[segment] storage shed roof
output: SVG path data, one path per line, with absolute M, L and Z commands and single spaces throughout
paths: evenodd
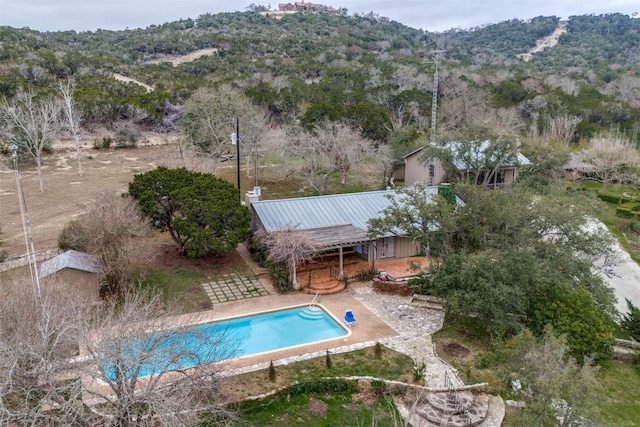
M 101 269 L 99 258 L 89 254 L 73 250 L 69 250 L 41 264 L 40 273 L 43 278 L 62 270 L 68 268 L 94 273 L 99 273 Z

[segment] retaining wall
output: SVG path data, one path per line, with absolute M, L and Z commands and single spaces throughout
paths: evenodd
M 8 259 L 1 263 L 0 264 L 0 273 L 12 270 L 17 268 L 24 267 L 29 265 L 30 260 L 28 255 L 21 255 L 23 256 L 13 257 Z M 57 249 L 50 249 L 36 254 L 36 262 L 39 264 L 56 256 L 62 253 L 62 251 L 56 248 Z

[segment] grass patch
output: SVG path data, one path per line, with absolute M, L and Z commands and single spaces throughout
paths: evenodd
M 232 401 L 298 384 L 294 387 L 262 400 L 241 403 L 234 409 L 238 411 L 240 418 L 234 425 L 238 427 L 261 426 L 323 426 L 346 425 L 382 425 L 387 426 L 402 425 L 394 404 L 389 400 L 375 396 L 371 388 L 366 392 L 358 390 L 356 382 L 350 382 L 350 387 L 342 388 L 331 384 L 336 381 L 331 379 L 327 385 L 322 378 L 350 376 L 370 376 L 411 383 L 413 364 L 412 358 L 382 346 L 378 355 L 372 347 L 347 353 L 331 354 L 331 368 L 327 368 L 325 356 L 288 365 L 276 366 L 273 380 L 269 378 L 269 370 L 267 369 L 222 379 L 221 388 Z
M 241 417 L 234 425 L 238 427 L 259 427 L 303 426 L 307 427 L 340 426 L 370 426 L 374 425 L 387 426 L 402 425 L 397 421 L 399 417 L 392 402 L 385 399 L 377 399 L 373 403 L 360 400 L 354 400 L 351 393 L 337 395 L 317 394 L 295 396 L 287 400 L 273 400 L 267 403 L 263 402 L 253 402 L 243 405 L 239 408 Z M 326 412 L 320 412 L 314 409 L 325 405 Z
M 437 355 L 456 369 L 461 379 L 467 384 L 489 382 L 491 393 L 501 393 L 502 386 L 492 370 L 483 366 L 483 356 L 491 349 L 491 339 L 478 319 L 466 317 L 447 317 L 442 328 L 432 335 Z
M 608 202 L 603 202 L 606 208 L 597 214 L 597 218 L 602 221 L 612 234 L 629 254 L 636 263 L 640 264 L 640 234 L 629 232 L 628 227 L 629 222 L 636 220 L 619 217 L 616 213 L 617 204 Z M 609 184 L 606 194 L 620 197 L 623 196 L 635 196 L 637 199 L 640 195 L 637 190 L 630 186 Z M 565 186 L 597 193 L 601 190 L 602 185 L 595 182 L 565 182 Z
M 602 397 L 598 406 L 603 422 L 602 426 L 619 427 L 623 427 L 640 426 L 640 366 L 629 363 L 612 360 L 601 363 L 601 370 L 598 373 L 598 378 L 602 386 Z
M 164 303 L 177 304 L 183 312 L 187 313 L 205 310 L 211 308 L 211 301 L 200 284 L 206 281 L 206 276 L 198 272 L 179 270 L 174 272 L 161 269 L 149 267 L 138 272 L 136 275 L 142 279 L 141 287 L 161 291 Z
M 603 210 L 597 218 L 602 221 L 612 234 L 629 254 L 636 263 L 640 264 L 640 235 L 628 231 L 628 225 L 630 221 L 634 221 L 636 220 L 619 217 L 616 213 L 617 204 L 605 202 L 607 209 Z
M 328 377 L 355 376 L 371 376 L 411 383 L 412 379 L 413 360 L 409 357 L 394 351 L 383 346 L 379 357 L 374 354 L 374 347 L 346 353 L 330 354 L 332 368 L 327 369 L 325 356 L 288 365 L 275 366 L 275 380 L 270 380 L 268 369 L 261 370 L 222 379 L 221 388 L 230 400 L 238 400 L 248 396 L 259 395 L 298 382 L 310 381 L 316 379 Z

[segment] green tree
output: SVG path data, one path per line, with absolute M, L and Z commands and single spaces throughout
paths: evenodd
M 598 359 L 606 359 L 612 356 L 613 335 L 614 329 L 613 324 L 596 305 L 594 299 L 586 289 L 572 289 L 568 287 L 551 284 L 539 287 L 531 302 L 528 311 L 528 325 L 535 334 L 542 335 L 547 325 L 551 325 L 556 332 L 567 335 L 567 344 L 571 355 L 580 361 L 593 358 Z
M 455 228 L 455 214 L 456 206 L 450 204 L 439 194 L 430 193 L 422 183 L 417 185 L 399 190 L 395 195 L 391 196 L 391 204 L 381 211 L 381 217 L 370 220 L 368 224 L 368 235 L 373 238 L 389 234 L 399 234 L 408 237 L 414 241 L 419 242 L 429 257 L 433 256 L 440 259 L 445 259 L 449 254 Z
M 627 332 L 630 336 L 637 340 L 640 340 L 640 309 L 636 306 L 628 299 L 626 299 L 626 303 L 628 308 L 628 313 L 624 314 L 621 321 L 620 325 L 623 330 Z
M 393 160 L 393 167 L 396 169 L 404 165 L 404 156 L 417 149 L 420 145 L 417 140 L 418 136 L 418 133 L 415 127 L 411 126 L 407 127 L 401 127 L 394 130 L 388 137 L 387 144 L 390 148 L 391 155 Z
M 540 279 L 538 275 L 538 263 L 533 253 L 518 250 L 506 251 L 487 250 L 466 256 L 458 254 L 451 255 L 440 265 L 432 269 L 428 278 L 431 291 L 446 299 L 447 313 L 466 316 L 473 315 L 481 319 L 491 334 L 498 336 L 515 331 L 521 327 L 518 323 L 518 318 L 526 313 L 528 295 Z
M 245 239 L 250 224 L 250 211 L 240 203 L 238 191 L 232 184 L 213 175 L 189 171 L 184 168 L 175 169 L 159 168 L 142 174 L 136 174 L 133 181 L 129 183 L 129 192 L 139 203 L 143 213 L 150 218 L 155 227 L 169 233 L 178 246 L 180 254 L 195 257 L 229 252 Z
M 359 130 L 363 137 L 376 141 L 385 141 L 389 136 L 392 125 L 388 112 L 382 107 L 372 103 L 354 103 L 346 106 L 345 110 L 347 121 L 354 130 Z

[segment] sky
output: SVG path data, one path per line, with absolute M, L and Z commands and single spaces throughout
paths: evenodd
M 69 30 L 82 31 L 135 29 L 188 18 L 195 18 L 205 13 L 245 11 L 250 3 L 269 5 L 276 10 L 278 2 L 259 0 L 222 1 L 218 0 L 0 0 L 0 25 L 44 31 L 64 31 Z M 371 0 L 316 0 L 312 2 L 348 9 L 349 14 L 373 12 L 411 27 L 431 32 L 442 32 L 453 28 L 466 29 L 513 19 L 528 19 L 538 16 L 556 16 L 565 19 L 573 15 L 620 13 L 635 17 L 640 11 L 640 2 L 636 0 Z

